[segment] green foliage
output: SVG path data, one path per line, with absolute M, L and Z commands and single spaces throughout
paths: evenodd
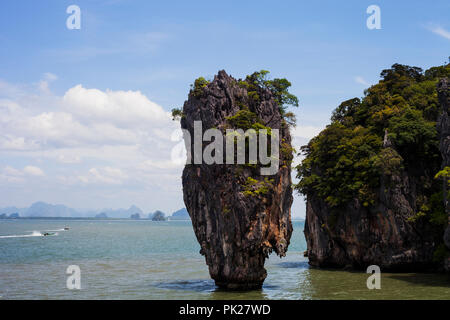
M 294 95 L 290 93 L 288 89 L 291 87 L 291 83 L 285 78 L 268 79 L 269 71 L 265 70 L 260 70 L 262 71 L 251 73 L 253 74 L 247 76 L 245 80 L 239 80 L 238 85 L 247 89 L 248 95 L 254 102 L 259 102 L 262 89 L 271 91 L 280 109 L 280 113 L 285 117 L 288 106 L 293 106 L 298 107 L 299 103 L 298 98 Z M 291 113 L 287 115 L 286 122 L 289 125 L 295 125 L 295 116 Z
M 301 149 L 308 155 L 297 168 L 298 172 L 297 176 L 300 180 L 296 187 L 300 192 L 306 195 L 310 192 L 315 192 L 321 197 L 333 208 L 344 204 L 357 195 L 365 206 L 373 203 L 374 195 L 371 190 L 379 185 L 379 171 L 375 164 L 378 160 L 377 153 L 380 149 L 382 144 L 381 138 L 373 134 L 369 130 L 362 127 L 348 128 L 337 122 L 330 125 L 316 137 L 311 140 L 309 144 Z
M 229 205 L 224 205 L 222 209 L 222 213 L 225 215 L 229 214 L 231 211 L 231 209 L 227 206 Z
M 200 77 L 195 80 L 193 85 L 191 85 L 191 92 L 193 96 L 198 97 L 202 96 L 204 91 L 203 90 L 210 82 L 203 77 Z
M 257 135 L 260 130 L 266 130 L 268 138 L 272 136 L 272 132 L 271 128 L 266 126 L 261 123 L 261 121 L 255 113 L 250 111 L 245 107 L 237 112 L 234 116 L 227 117 L 227 128 L 231 127 L 235 129 L 242 129 L 244 132 L 250 129 L 254 130 Z M 236 131 L 231 133 L 227 133 L 227 137 L 234 138 L 234 137 L 241 138 L 245 139 L 245 150 L 238 150 L 243 151 L 247 156 L 250 145 L 250 136 L 247 138 Z M 258 164 L 245 163 L 244 166 L 254 168 L 256 168 L 260 165 Z M 269 143 L 268 147 L 268 151 L 270 154 L 271 147 Z M 254 138 L 259 139 L 255 135 Z M 253 141 L 258 143 L 258 140 Z M 238 149 L 240 148 L 238 145 Z
M 294 156 L 294 153 L 296 153 L 296 151 L 294 147 L 293 147 L 283 139 L 282 138 L 280 151 L 281 157 L 285 164 L 291 164 L 293 160 Z
M 450 167 L 448 166 L 445 167 L 435 175 L 435 179 L 438 179 L 447 180 L 447 185 L 450 186 Z
M 245 80 L 240 80 L 232 84 L 246 89 L 249 100 L 255 104 L 261 103 L 261 96 L 265 90 L 269 90 L 273 94 L 274 98 L 278 105 L 285 124 L 288 125 L 295 126 L 296 120 L 295 115 L 291 112 L 286 111 L 289 106 L 293 106 L 298 107 L 299 103 L 297 97 L 289 92 L 291 84 L 287 79 L 281 78 L 269 79 L 269 71 L 265 70 L 262 70 L 246 76 Z M 204 89 L 210 82 L 203 77 L 198 77 L 191 86 L 191 90 L 190 94 L 195 97 L 201 97 L 204 93 Z M 182 114 L 173 112 L 174 111 L 179 109 L 172 109 L 172 117 L 177 120 Z M 242 102 L 238 101 L 241 110 L 248 109 Z
M 389 119 L 389 136 L 395 143 L 397 150 L 404 155 L 406 161 L 414 162 L 418 160 L 418 158 L 432 161 L 435 156 L 439 154 L 436 126 L 436 121 L 428 121 L 424 118 L 421 110 L 416 110 L 410 107 L 408 107 L 400 113 L 400 114 Z
M 249 91 L 248 94 L 249 98 L 250 98 L 256 103 L 258 103 L 260 100 L 260 98 L 257 92 L 258 91 Z
M 247 197 L 255 197 L 260 195 L 264 195 L 268 194 L 271 189 L 273 189 L 273 185 L 274 179 L 270 179 L 266 177 L 262 180 L 258 180 L 251 177 L 248 177 L 242 187 L 243 187 L 243 194 Z
M 434 193 L 430 198 L 430 210 L 429 214 L 430 216 L 430 222 L 434 224 L 439 226 L 446 227 L 448 223 L 448 218 L 447 214 L 445 210 L 443 199 L 443 193 L 441 190 L 440 192 Z
M 403 159 L 398 153 L 395 149 L 389 147 L 381 150 L 377 156 L 376 161 L 375 159 L 374 165 L 379 169 L 381 174 L 392 176 L 393 175 L 398 175 L 403 168 L 404 168 L 403 163 Z
M 447 65 L 435 67 L 431 67 L 431 68 L 425 71 L 425 77 L 427 80 L 440 78 L 447 77 L 450 75 L 450 64 L 447 64 Z
M 172 116 L 172 120 L 178 120 L 182 118 L 183 117 L 184 117 L 183 111 L 179 108 L 173 108 L 171 111 Z
M 418 208 L 414 221 L 424 216 L 437 222 L 444 209 L 435 202 L 440 186 L 432 181 L 433 175 L 439 170 L 441 158 L 438 146 L 436 123 L 439 112 L 439 106 L 436 90 L 436 85 L 440 77 L 450 76 L 450 65 L 435 67 L 423 72 L 420 68 L 394 64 L 391 69 L 382 70 L 380 82 L 366 90 L 363 99 L 355 98 L 342 102 L 333 113 L 330 125 L 301 149 L 305 158 L 297 168 L 297 176 L 300 181 L 295 187 L 300 193 L 306 195 L 314 193 L 325 200 L 331 208 L 343 207 L 352 199 L 357 198 L 365 206 L 370 206 L 376 202 L 376 193 L 382 175 L 397 175 L 403 170 L 415 174 L 422 171 L 424 182 L 422 191 L 427 200 L 422 207 Z M 392 147 L 383 147 L 384 132 L 387 130 Z
M 392 84 L 392 88 L 398 88 L 402 86 L 407 82 L 411 80 L 420 81 L 423 77 L 423 71 L 421 68 L 398 64 L 394 64 L 390 69 L 386 69 L 382 71 L 380 75 L 384 81 L 390 81 L 390 84 Z
M 354 98 L 345 101 L 340 104 L 333 112 L 331 119 L 334 122 L 340 122 L 345 125 L 352 125 L 354 120 L 353 118 L 356 112 L 360 106 L 362 101 L 358 98 Z
M 421 210 L 416 213 L 416 214 L 412 216 L 407 219 L 408 222 L 416 222 L 421 218 L 426 216 L 427 215 L 427 211 L 429 211 L 429 208 L 424 205 L 419 209 Z
M 250 86 L 249 83 L 248 83 L 244 80 L 240 80 L 237 82 L 238 86 L 241 86 L 239 87 L 244 88 L 248 90 Z
M 443 199 L 450 200 L 450 167 L 446 166 L 440 171 L 435 175 L 435 179 L 443 180 L 445 184 L 446 190 L 443 190 L 436 194 L 432 195 L 431 201 L 433 204 L 433 212 L 432 210 L 430 221 L 435 224 L 440 225 L 444 227 L 448 225 L 448 216 L 445 211 L 445 207 Z M 444 192 L 446 193 L 444 198 Z
M 292 112 L 288 112 L 284 113 L 284 119 L 288 126 L 296 126 L 296 117 L 294 113 Z
M 446 258 L 450 256 L 450 252 L 448 248 L 446 247 L 444 243 L 440 243 L 436 248 L 433 254 L 433 261 L 436 262 L 441 262 L 445 260 Z
M 251 128 L 253 124 L 260 121 L 256 114 L 252 112 L 247 109 L 243 109 L 238 111 L 235 115 L 226 118 L 226 119 L 230 124 L 236 128 L 240 128 L 244 130 Z
M 245 131 L 249 129 L 254 129 L 257 133 L 261 129 L 266 129 L 269 136 L 271 132 L 271 128 L 264 126 L 261 121 L 255 113 L 250 111 L 247 109 L 242 109 L 237 112 L 234 116 L 227 117 L 226 119 L 234 128 L 238 129 L 242 129 Z
M 288 92 L 288 88 L 291 87 L 291 83 L 285 78 L 281 79 L 276 78 L 276 79 L 266 81 L 265 84 L 269 90 L 273 92 L 278 103 L 281 107 L 284 114 L 285 112 L 285 106 L 291 105 L 292 106 L 298 107 L 298 102 L 299 104 L 298 98 L 294 95 Z
M 417 212 L 411 217 L 406 220 L 413 223 L 418 221 L 422 218 L 426 218 L 432 224 L 439 227 L 444 230 L 447 225 L 447 221 L 448 217 L 445 211 L 443 199 L 443 191 L 433 193 L 430 197 L 419 195 L 416 200 L 417 207 L 419 208 Z

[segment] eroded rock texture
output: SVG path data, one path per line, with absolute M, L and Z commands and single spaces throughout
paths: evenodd
M 438 95 L 440 104 L 442 108 L 442 112 L 438 120 L 437 128 L 439 133 L 440 139 L 440 151 L 441 151 L 443 160 L 442 167 L 450 166 L 450 97 L 450 88 L 449 79 L 445 78 L 440 81 L 438 85 Z M 444 237 L 444 242 L 450 250 L 450 205 L 449 200 L 447 197 L 447 185 L 444 181 L 443 187 L 444 191 L 444 202 L 446 210 L 448 214 L 448 220 L 449 224 L 445 232 Z M 450 256 L 445 263 L 445 267 L 447 271 L 450 271 Z
M 311 265 L 321 267 L 344 267 L 362 269 L 373 264 L 380 266 L 385 271 L 416 271 L 439 268 L 440 264 L 436 262 L 433 254 L 442 240 L 442 230 L 422 221 L 412 223 L 408 220 L 415 215 L 418 209 L 417 200 L 423 193 L 423 187 L 434 179 L 435 172 L 428 172 L 427 164 L 417 163 L 417 167 L 410 167 L 408 171 L 403 169 L 393 175 L 382 175 L 380 185 L 376 197 L 376 205 L 368 207 L 363 206 L 356 198 L 347 204 L 346 208 L 338 212 L 331 209 L 321 197 L 313 193 L 307 195 L 307 203 L 306 220 L 304 233 L 307 241 L 307 254 Z M 440 148 L 443 158 L 443 163 L 442 167 L 450 165 L 450 153 L 449 82 L 447 78 L 439 82 L 438 86 L 439 100 L 442 107 L 442 111 L 437 124 L 440 137 Z M 383 149 L 390 148 L 395 153 L 395 145 L 385 134 Z M 450 248 L 450 227 L 447 227 L 444 237 L 445 245 Z M 447 259 L 445 268 L 450 271 L 450 259 Z M 450 213 L 448 200 L 446 202 L 446 212 Z
M 374 207 L 369 208 L 365 207 L 356 199 L 348 204 L 344 214 L 334 215 L 324 201 L 314 196 L 308 196 L 305 229 L 305 234 L 307 241 L 309 261 L 311 265 L 323 267 L 346 267 L 360 269 L 375 264 L 386 270 L 403 271 L 427 269 L 431 264 L 436 241 L 433 230 L 428 230 L 427 226 L 408 223 L 408 218 L 414 215 L 415 197 L 420 186 L 419 182 L 404 173 L 397 176 L 385 177 L 379 195 L 380 202 Z
M 266 275 L 264 264 L 266 258 L 273 249 L 279 256 L 284 256 L 288 247 L 292 231 L 290 212 L 292 202 L 291 173 L 290 162 L 281 155 L 280 167 L 274 176 L 261 176 L 258 166 L 222 164 L 189 164 L 185 166 L 182 177 L 184 201 L 191 218 L 194 230 L 201 247 L 200 253 L 205 256 L 210 274 L 218 286 L 229 289 L 245 289 L 261 287 Z M 220 71 L 213 81 L 202 88 L 200 93 L 191 93 L 188 100 L 184 103 L 181 124 L 182 128 L 187 130 L 194 138 L 194 120 L 202 121 L 203 132 L 209 128 L 217 128 L 221 130 L 229 126 L 227 118 L 246 108 L 257 115 L 264 125 L 271 128 L 280 129 L 280 139 L 290 147 L 291 139 L 288 128 L 282 125 L 282 117 L 270 91 L 261 89 L 258 93 L 259 99 L 249 97 L 248 92 L 224 71 Z M 260 181 L 252 186 L 248 184 L 248 177 Z M 268 192 L 256 192 L 263 186 L 268 187 Z M 191 150 L 194 151 L 194 141 L 191 141 Z M 205 141 L 203 148 L 210 143 Z

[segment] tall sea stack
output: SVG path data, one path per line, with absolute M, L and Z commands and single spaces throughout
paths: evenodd
M 261 287 L 266 276 L 264 261 L 273 250 L 281 257 L 285 255 L 289 245 L 292 229 L 290 210 L 293 199 L 291 185 L 291 169 L 292 151 L 289 130 L 273 91 L 242 80 L 235 80 L 224 71 L 220 71 L 211 82 L 201 78 L 197 79 L 182 110 L 181 127 L 187 131 L 192 139 L 185 139 L 193 163 L 184 167 L 182 178 L 184 201 L 190 216 L 197 239 L 201 247 L 200 253 L 205 256 L 210 274 L 217 286 L 228 289 L 251 289 Z M 273 175 L 261 175 L 261 164 L 206 164 L 203 158 L 202 164 L 194 164 L 195 137 L 194 130 L 194 121 L 201 121 L 203 135 L 206 129 L 215 128 L 224 133 L 226 129 L 269 129 L 279 129 L 280 166 Z M 211 142 L 204 141 L 201 148 L 202 153 Z M 223 144 L 225 150 L 226 141 L 224 137 Z
M 334 111 L 331 124 L 303 148 L 306 158 L 298 168 L 299 183 L 296 188 L 307 197 L 305 232 L 307 243 L 307 254 L 311 265 L 322 267 L 342 267 L 364 269 L 370 265 L 379 265 L 383 271 L 404 271 L 441 270 L 449 267 L 450 230 L 448 226 L 449 212 L 446 185 L 439 176 L 446 175 L 444 168 L 449 166 L 450 157 L 449 118 L 449 98 L 448 79 L 442 80 L 450 75 L 450 64 L 434 67 L 424 72 L 419 68 L 396 64 L 391 68 L 382 71 L 379 83 L 367 89 L 362 99 L 356 98 L 345 101 Z
M 438 125 L 437 127 L 440 138 L 440 150 L 443 158 L 442 169 L 450 166 L 450 84 L 449 78 L 444 78 L 439 82 L 437 91 L 440 104 L 442 109 L 438 121 Z M 450 177 L 444 177 L 443 182 L 444 205 L 448 216 L 448 224 L 444 236 L 444 243 L 450 251 L 450 200 L 448 197 L 448 181 Z M 445 264 L 445 269 L 450 272 L 450 257 L 447 257 Z

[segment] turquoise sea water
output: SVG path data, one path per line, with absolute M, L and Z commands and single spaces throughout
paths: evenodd
M 294 222 L 294 231 L 287 256 L 281 259 L 272 254 L 266 263 L 268 275 L 262 290 L 243 292 L 227 292 L 217 289 L 209 276 L 207 267 L 202 256 L 190 222 L 184 221 L 161 222 L 121 220 L 43 220 L 22 219 L 18 220 L 0 220 L 0 299 L 450 299 L 450 276 L 431 274 L 382 274 L 381 290 L 367 290 L 366 283 L 368 275 L 364 273 L 310 268 L 302 253 L 306 248 L 302 222 Z M 66 288 L 66 270 L 69 265 L 78 265 L 81 270 L 81 290 L 70 290 Z M 44 231 L 56 232 L 55 236 L 41 236 Z M 71 227 L 67 232 L 61 229 L 66 226 Z

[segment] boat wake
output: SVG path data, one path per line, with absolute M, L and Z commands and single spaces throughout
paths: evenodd
M 59 234 L 55 231 L 64 231 L 64 229 L 60 229 L 62 230 L 51 230 L 46 231 L 43 233 L 39 231 L 34 231 L 30 234 L 20 235 L 10 235 L 0 236 L 0 240 L 2 238 L 16 238 L 35 237 L 52 236 L 56 236 Z M 49 234 L 48 234 L 49 231 L 53 232 L 55 233 Z
M 24 235 L 14 235 L 0 236 L 0 238 L 13 238 L 30 237 L 38 237 L 43 236 L 45 235 L 38 231 L 34 231 L 30 234 Z

